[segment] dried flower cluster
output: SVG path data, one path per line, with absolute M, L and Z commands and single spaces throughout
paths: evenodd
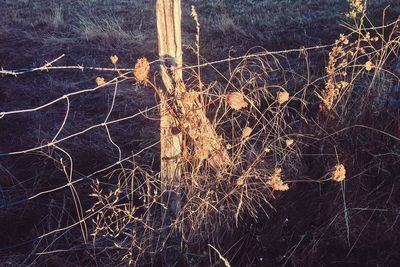
M 350 6 L 350 10 L 349 11 L 346 15 L 348 17 L 354 19 L 359 15 L 363 14 L 365 11 L 366 5 L 366 1 L 364 0 L 347 0 Z
M 341 182 L 345 180 L 346 176 L 346 170 L 343 164 L 338 164 L 337 163 L 331 172 L 330 179 L 337 182 Z
M 119 58 L 117 57 L 119 56 L 114 55 L 110 57 L 110 59 L 113 65 L 117 65 L 115 64 L 117 63 Z
M 348 76 L 348 69 L 362 64 L 366 71 L 370 71 L 376 67 L 372 60 L 369 57 L 368 51 L 363 47 L 373 47 L 373 43 L 379 41 L 379 36 L 372 37 L 369 31 L 364 33 L 363 37 L 352 42 L 344 34 L 340 34 L 340 38 L 335 41 L 335 45 L 329 54 L 328 66 L 326 67 L 327 77 L 324 90 L 320 96 L 321 100 L 320 109 L 324 111 L 331 111 L 336 105 L 336 101 L 350 85 Z M 365 63 L 360 64 L 360 60 Z
M 233 93 L 229 93 L 226 97 L 227 102 L 230 107 L 235 110 L 239 110 L 248 106 L 248 103 L 246 102 L 243 94 L 239 92 L 231 92 Z
M 291 138 L 288 139 L 287 138 L 285 142 L 287 147 L 291 147 L 294 143 L 294 140 Z
M 277 94 L 277 100 L 279 104 L 283 104 L 289 100 L 289 93 L 285 91 L 279 91 Z
M 245 127 L 242 132 L 242 136 L 241 139 L 244 140 L 248 138 L 251 134 L 253 130 L 253 129 L 249 127 Z
M 280 168 L 275 168 L 274 173 L 273 175 L 269 177 L 269 181 L 267 183 L 273 190 L 280 191 L 287 191 L 289 188 L 288 184 L 286 184 L 282 181 L 282 177 L 281 172 L 282 174 L 282 169 Z
M 350 84 L 345 80 L 347 73 L 345 70 L 348 64 L 347 53 L 345 46 L 349 44 L 349 40 L 344 34 L 340 34 L 340 39 L 336 40 L 335 45 L 332 50 L 329 54 L 329 58 L 328 65 L 326 68 L 328 78 L 325 85 L 325 89 L 322 94 L 321 110 L 325 110 L 329 111 L 333 109 L 336 100 L 339 96 Z
M 237 187 L 238 186 L 243 186 L 244 184 L 244 177 L 242 176 L 240 177 L 236 180 Z
M 191 15 L 193 18 L 196 24 L 197 32 L 198 33 L 200 32 L 200 25 L 197 11 L 196 10 L 195 6 L 192 5 L 191 10 Z M 200 38 L 198 34 L 197 33 L 196 37 L 196 41 L 199 42 L 199 38 Z
M 375 66 L 371 61 L 367 61 L 365 64 L 365 67 L 367 71 L 371 71 Z
M 106 82 L 104 78 L 102 77 L 97 77 L 96 80 L 97 85 L 100 86 L 104 85 Z
M 150 65 L 147 59 L 143 57 L 143 58 L 138 59 L 133 71 L 136 79 L 139 82 L 145 83 L 148 79 L 150 70 Z

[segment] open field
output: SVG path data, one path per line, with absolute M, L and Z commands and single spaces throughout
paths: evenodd
M 234 0 L 182 1 L 184 79 L 193 101 L 203 108 L 216 134 L 211 141 L 198 137 L 185 116 L 180 117 L 187 128 L 177 130 L 189 140 L 184 155 L 181 187 L 183 204 L 166 237 L 162 215 L 163 205 L 160 178 L 160 79 L 158 63 L 154 1 L 132 0 L 35 0 L 3 0 L 0 10 L 0 266 L 159 266 L 164 260 L 165 251 L 175 255 L 176 266 L 265 266 L 396 266 L 400 264 L 400 120 L 400 20 L 400 2 L 393 0 L 369 0 L 365 12 L 359 12 L 354 20 L 346 16 L 350 9 L 346 0 Z M 211 156 L 195 145 L 221 142 L 232 164 L 222 170 L 212 167 Z M 140 80 L 134 70 L 137 60 L 145 56 L 150 63 L 150 76 Z M 200 25 L 200 56 L 196 54 L 196 24 L 191 14 L 191 5 L 196 7 Z

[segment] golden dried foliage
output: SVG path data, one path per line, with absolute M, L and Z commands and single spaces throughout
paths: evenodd
M 351 85 L 351 79 L 348 75 L 348 72 L 354 73 L 354 68 L 360 66 L 359 60 L 363 60 L 367 55 L 366 46 L 362 43 L 368 43 L 368 46 L 372 46 L 372 43 L 379 41 L 379 37 L 375 36 L 371 36 L 371 33 L 367 31 L 362 35 L 360 35 L 360 39 L 350 42 L 349 37 L 341 33 L 339 37 L 335 42 L 335 45 L 329 54 L 328 64 L 326 68 L 327 76 L 325 87 L 321 95 L 319 96 L 321 100 L 320 107 L 320 111 L 330 111 L 334 109 L 338 100 Z M 370 71 L 376 67 L 374 63 L 369 59 L 363 65 L 366 71 Z
M 274 173 L 273 175 L 269 177 L 269 181 L 267 183 L 273 190 L 280 191 L 287 191 L 289 188 L 288 184 L 285 184 L 282 180 L 282 169 L 280 168 L 276 168 L 274 169 Z
M 200 95 L 200 93 L 195 91 L 185 92 L 182 98 L 182 105 L 187 109 L 192 109 Z
M 199 160 L 208 160 L 212 167 L 219 170 L 225 168 L 230 162 L 229 156 L 222 143 L 223 138 L 217 134 L 213 126 L 205 115 L 204 110 L 199 100 L 200 92 L 194 91 L 187 92 L 184 92 L 180 95 L 178 103 L 181 112 L 183 116 L 181 117 L 180 122 L 181 126 L 185 129 L 194 145 L 195 149 L 194 153 L 194 157 Z
M 336 71 L 338 67 L 338 60 L 344 57 L 346 53 L 342 46 L 335 46 L 329 54 L 329 58 L 328 65 L 326 68 L 328 78 L 325 85 L 325 89 L 322 94 L 322 109 L 325 109 L 329 111 L 334 107 L 335 101 L 345 87 L 343 86 L 344 84 L 337 82 L 337 75 Z M 341 63 L 342 66 L 348 62 L 343 60 Z
M 184 122 L 184 126 L 187 126 L 189 135 L 195 146 L 195 150 L 194 157 L 199 160 L 208 160 L 212 166 L 216 169 L 221 169 L 228 165 L 230 160 L 224 146 L 222 146 L 222 137 L 217 135 L 215 131 L 211 126 L 207 120 L 206 122 L 206 117 L 199 116 L 199 113 L 187 113 L 186 122 Z
M 202 161 L 203 160 L 207 160 L 209 157 L 210 153 L 210 149 L 200 148 L 196 147 L 195 150 L 195 158 Z
M 289 93 L 285 91 L 279 91 L 277 94 L 277 100 L 279 104 L 283 104 L 289 100 Z
M 337 164 L 333 169 L 331 172 L 330 179 L 337 182 L 341 182 L 345 180 L 346 176 L 346 170 L 344 165 L 342 164 Z
M 138 82 L 146 83 L 147 79 L 148 80 L 150 69 L 150 65 L 148 61 L 145 57 L 138 59 L 133 71 L 135 77 Z
M 328 64 L 326 68 L 327 78 L 324 91 L 322 92 L 320 108 L 321 110 L 330 111 L 334 108 L 336 100 L 341 94 L 350 84 L 345 80 L 347 75 L 346 69 L 349 63 L 348 60 L 348 56 L 353 57 L 354 53 L 348 46 L 350 42 L 347 36 L 340 34 L 339 39 L 335 40 L 335 45 L 329 54 Z
M 239 92 L 231 92 L 233 93 L 229 93 L 226 97 L 227 102 L 230 107 L 235 110 L 239 110 L 248 106 L 248 103 L 246 102 L 243 94 Z

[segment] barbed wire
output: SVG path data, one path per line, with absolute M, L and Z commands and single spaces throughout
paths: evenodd
M 13 70 L 0 69 L 0 74 L 5 75 L 17 76 L 20 75 L 39 71 L 62 70 L 78 70 L 82 71 L 87 70 L 99 71 L 112 72 L 128 72 L 132 71 L 132 68 L 123 68 L 95 67 L 81 65 L 63 66 L 54 66 L 52 65 L 66 56 L 63 53 L 62 55 L 53 60 L 50 61 L 39 67 L 29 68 L 25 68 Z M 235 57 L 230 57 L 225 59 L 213 61 L 201 64 L 181 67 L 175 69 L 191 69 L 229 62 L 234 61 L 247 59 L 271 55 L 287 54 L 289 53 L 300 52 L 323 49 L 330 48 L 335 44 L 331 43 L 332 44 L 319 45 L 308 47 L 304 47 L 291 49 L 287 49 L 275 51 L 269 51 L 257 53 Z M 384 29 L 396 25 L 400 21 L 400 17 L 393 22 L 380 26 L 368 27 L 364 28 L 365 31 L 372 30 L 376 31 L 377 30 Z M 157 59 L 148 63 L 152 65 L 163 60 Z M 348 36 L 352 34 L 350 33 L 345 35 Z M 343 25 L 346 27 L 346 24 Z
M 62 101 L 66 101 L 66 108 L 64 117 L 61 125 L 50 142 L 37 146 L 25 149 L 0 153 L 0 157 L 24 154 L 42 150 L 48 148 L 55 148 L 60 149 L 59 144 L 73 138 L 98 128 L 104 127 L 106 131 L 108 140 L 118 151 L 118 161 L 113 164 L 86 177 L 88 178 L 120 164 L 125 161 L 129 160 L 132 156 L 122 159 L 122 154 L 121 149 L 114 141 L 110 133 L 108 126 L 128 120 L 133 119 L 148 112 L 159 108 L 159 104 L 125 117 L 113 120 L 109 120 L 112 111 L 115 105 L 115 99 L 119 84 L 129 79 L 126 75 L 132 72 L 132 68 L 127 68 L 87 67 L 82 65 L 62 66 L 52 66 L 66 56 L 63 54 L 58 57 L 38 67 L 13 70 L 6 70 L 1 67 L 0 74 L 17 77 L 24 74 L 36 72 L 48 72 L 52 70 L 78 70 L 82 71 L 86 70 L 114 72 L 118 73 L 119 75 L 108 81 L 95 87 L 84 89 L 66 94 L 39 106 L 25 109 L 4 111 L 0 111 L 0 120 L 7 116 L 16 114 L 36 112 L 51 106 Z M 96 124 L 57 140 L 65 125 L 70 113 L 70 98 L 82 94 L 95 92 L 111 85 L 115 85 L 111 107 L 107 114 L 106 118 L 102 123 Z M 276 51 L 268 51 L 244 55 L 245 56 L 231 57 L 220 60 L 208 62 L 201 64 L 179 68 L 184 70 L 197 68 L 229 62 L 273 55 L 278 55 L 292 53 L 296 52 L 301 53 L 312 50 L 316 50 L 328 48 L 333 46 L 333 44 L 321 45 Z M 36 194 L 23 200 L 15 202 L 11 205 L 16 205 L 25 201 L 31 200 L 39 196 L 62 189 L 84 180 L 86 178 L 82 178 L 74 181 L 69 180 L 67 184 L 57 188 L 44 191 Z M 161 61 L 160 59 L 150 62 L 151 65 Z M 157 143 L 148 147 L 140 151 L 142 152 L 159 143 Z M 68 157 L 70 155 L 64 150 L 63 150 Z M 10 205 L 5 206 L 10 207 Z
M 50 61 L 39 67 L 27 68 L 12 70 L 7 70 L 3 68 L 0 69 L 0 75 L 15 76 L 15 77 L 21 75 L 34 72 L 40 72 L 54 70 L 78 70 L 83 71 L 88 70 L 120 73 L 121 72 L 127 72 L 126 74 L 132 71 L 134 68 L 123 68 L 93 67 L 86 67 L 82 65 L 56 66 L 52 65 L 65 57 L 65 53 L 55 59 Z M 188 66 L 184 66 L 176 69 L 180 69 L 185 70 L 206 67 L 212 65 L 247 59 L 267 56 L 270 55 L 275 55 L 286 54 L 296 52 L 303 52 L 307 51 L 323 49 L 332 47 L 335 44 L 327 44 L 325 45 L 320 45 L 309 47 L 303 47 L 294 49 L 290 49 L 275 51 L 268 51 L 250 54 L 242 56 L 234 57 L 230 57 L 225 59 L 208 62 L 201 64 Z M 150 65 L 163 61 L 159 59 L 149 62 Z
M 83 71 L 88 70 L 104 72 L 117 72 L 115 73 L 124 72 L 128 72 L 132 71 L 132 68 L 119 68 L 113 67 L 115 68 L 103 67 L 93 67 L 89 66 L 87 67 L 83 65 L 76 64 L 78 65 L 60 66 L 54 66 L 52 65 L 66 56 L 63 54 L 52 61 L 47 62 L 43 65 L 38 67 L 29 68 L 25 68 L 13 70 L 6 70 L 3 68 L 0 69 L 0 74 L 4 75 L 13 76 L 17 76 L 29 73 L 36 72 L 47 72 L 51 70 L 78 70 Z M 160 62 L 160 60 L 155 60 L 148 63 L 151 65 L 155 63 Z

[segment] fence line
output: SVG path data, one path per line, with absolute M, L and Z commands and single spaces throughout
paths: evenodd
M 144 152 L 159 145 L 161 141 L 158 141 L 148 145 L 144 148 L 130 156 L 123 158 L 121 148 L 114 140 L 109 130 L 108 126 L 133 119 L 160 108 L 159 103 L 153 106 L 140 111 L 133 114 L 112 120 L 108 120 L 115 107 L 118 87 L 122 83 L 135 78 L 127 76 L 132 72 L 133 68 L 128 68 L 86 67 L 82 65 L 66 66 L 53 66 L 66 56 L 64 54 L 38 67 L 13 70 L 0 69 L 0 75 L 17 77 L 25 74 L 37 72 L 48 72 L 54 70 L 78 70 L 82 72 L 86 70 L 104 72 L 114 72 L 119 75 L 104 83 L 96 86 L 69 93 L 38 106 L 30 108 L 18 110 L 0 111 L 0 122 L 6 116 L 40 111 L 59 102 L 66 101 L 66 107 L 65 114 L 61 125 L 50 141 L 44 144 L 26 149 L 6 152 L 0 152 L 0 158 L 15 155 L 19 155 L 42 150 L 48 148 L 53 148 L 63 152 L 70 159 L 70 166 L 63 165 L 67 178 L 67 182 L 62 185 L 48 190 L 44 190 L 20 200 L 0 205 L 0 210 L 9 208 L 29 201 L 44 195 L 68 188 L 75 191 L 74 186 L 82 182 L 92 178 L 96 175 L 112 169 L 123 163 L 133 160 Z M 105 128 L 108 141 L 118 150 L 118 160 L 99 170 L 97 170 L 87 175 L 79 174 L 80 178 L 74 180 L 75 171 L 73 168 L 73 159 L 69 153 L 58 146 L 61 143 L 88 132 L 103 127 Z M 106 117 L 103 122 L 90 126 L 80 131 L 71 134 L 62 138 L 58 139 L 63 130 L 70 115 L 70 98 L 74 96 L 95 92 L 101 89 L 113 85 L 114 90 L 111 105 L 106 114 Z M 185 66 L 179 69 L 186 70 L 200 68 L 230 62 L 275 55 L 281 55 L 291 53 L 304 53 L 309 51 L 320 50 L 331 48 L 335 44 L 321 45 L 276 51 L 268 51 L 227 58 L 195 65 Z M 103 207 L 83 216 L 83 211 L 78 221 L 65 227 L 56 229 L 48 232 L 38 237 L 34 241 L 39 240 L 47 236 L 57 233 L 70 230 L 78 225 L 82 226 L 85 222 L 107 207 Z M 394 22 L 380 27 L 370 28 L 374 30 L 391 26 L 398 23 L 399 19 Z M 150 65 L 160 62 L 160 60 L 150 61 Z M 78 200 L 75 204 L 80 207 L 78 195 Z M 36 255 L 46 254 L 46 252 L 41 252 Z

